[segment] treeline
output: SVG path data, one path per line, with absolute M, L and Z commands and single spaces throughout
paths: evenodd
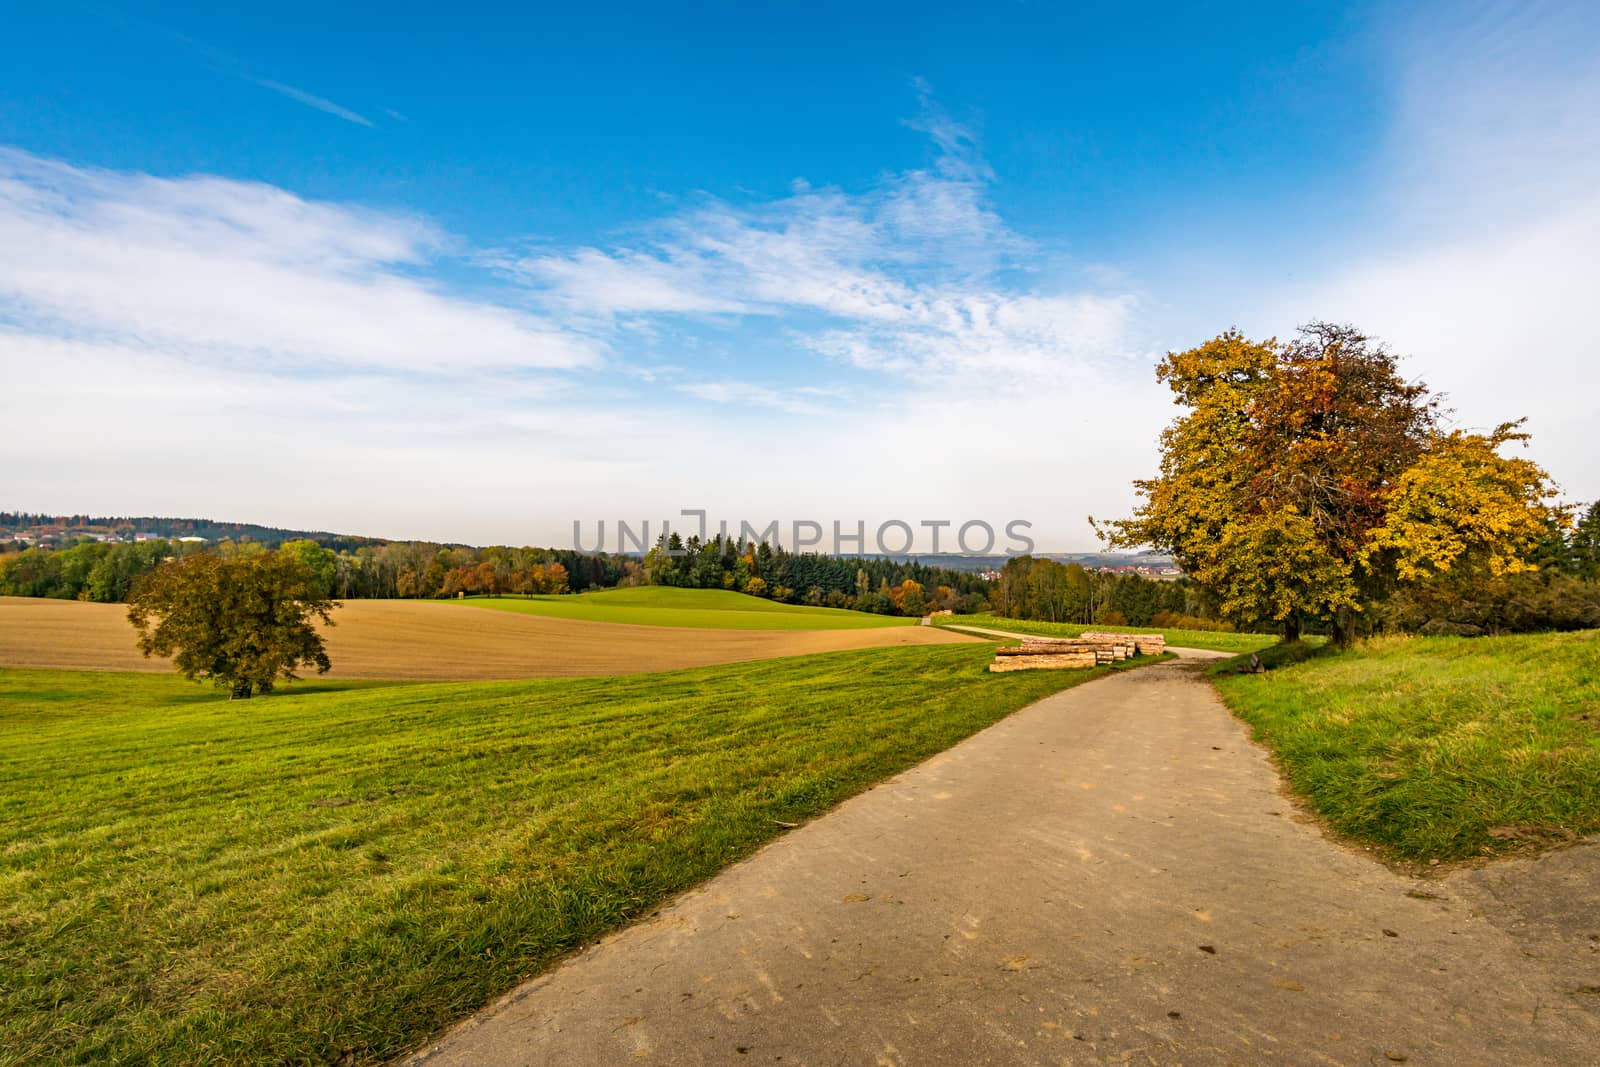
M 333 568 L 333 596 L 340 598 L 432 598 L 459 594 L 560 593 L 612 587 L 622 582 L 639 564 L 624 557 L 547 548 L 496 546 L 476 548 L 421 542 L 396 542 L 337 553 Z M 301 542 L 289 543 L 299 551 Z
M 1446 575 L 1424 585 L 1391 593 L 1357 623 L 1359 633 L 1405 633 L 1470 635 L 1600 628 L 1600 505 L 1589 506 L 1569 529 L 1554 524 L 1531 558 L 1538 570 L 1503 576 L 1468 570 Z M 1216 597 L 1192 581 L 1158 582 L 1131 575 L 1089 571 L 1079 565 L 1018 556 L 1005 564 L 991 594 L 993 613 L 1006 617 L 1052 622 L 1232 630 L 1233 624 L 1219 621 Z M 1249 628 L 1269 633 L 1276 625 L 1265 618 Z
M 775 600 L 888 614 L 921 615 L 938 610 L 965 612 L 987 610 L 988 583 L 975 574 L 903 561 L 796 554 L 766 543 L 739 545 L 723 539 L 681 541 L 676 535 L 640 558 L 544 548 L 466 547 L 420 542 L 394 542 L 340 550 L 306 539 L 286 541 L 277 551 L 293 556 L 311 571 L 317 593 L 338 599 L 438 598 L 461 595 L 552 594 L 643 584 L 730 589 Z M 38 547 L 0 556 L 0 595 L 126 602 L 136 581 L 167 559 L 207 552 L 234 559 L 273 551 L 259 541 L 201 543 L 179 541 L 105 542 L 86 540 L 58 549 Z
M 782 602 L 849 609 L 879 614 L 921 616 L 940 609 L 963 613 L 987 610 L 989 583 L 977 574 L 893 559 L 831 556 L 812 553 L 793 553 L 764 541 L 740 544 L 734 539 L 716 535 L 707 540 L 675 534 L 659 540 L 643 559 L 643 579 L 647 584 L 693 588 L 729 589 Z
M 642 572 L 638 560 L 553 549 L 494 546 L 479 549 L 418 542 L 396 542 L 339 550 L 308 540 L 290 540 L 280 547 L 309 567 L 328 596 L 343 599 L 429 598 L 467 594 L 556 593 L 614 586 Z M 59 549 L 33 548 L 0 556 L 0 595 L 116 602 L 127 601 L 134 582 L 168 558 L 213 552 L 228 559 L 270 551 L 259 541 L 204 543 L 160 540 L 109 543 L 87 540 Z
M 1212 630 L 1233 630 L 1233 625 L 1215 620 L 1215 600 L 1189 580 L 1159 581 L 1132 574 L 1090 571 L 1079 564 L 1021 555 L 1006 561 L 991 595 L 993 613 L 1004 617 L 1059 623 L 1165 627 Z
M 1553 525 L 1531 558 L 1539 570 L 1502 576 L 1481 573 L 1449 574 L 1415 589 L 1396 593 L 1382 603 L 1372 623 L 1373 629 L 1413 633 L 1471 635 L 1600 628 L 1600 501 L 1581 512 L 1577 521 L 1567 531 Z
M 203 544 L 158 540 L 129 543 L 107 543 L 90 540 L 58 549 L 35 547 L 0 556 L 0 595 L 114 602 L 127 600 L 134 582 L 166 559 L 188 555 L 207 549 Z

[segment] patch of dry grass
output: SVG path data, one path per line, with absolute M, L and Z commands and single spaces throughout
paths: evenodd
M 438 681 L 469 681 L 643 673 L 864 648 L 961 642 L 974 640 L 931 627 L 905 626 L 849 630 L 780 631 L 684 628 L 628 625 L 493 611 L 468 611 L 447 603 L 395 600 L 351 600 L 333 614 L 337 625 L 327 632 L 328 651 L 334 665 L 329 677 Z M 0 596 L 0 666 L 104 670 L 169 671 L 165 660 L 148 660 L 140 655 L 123 605 Z

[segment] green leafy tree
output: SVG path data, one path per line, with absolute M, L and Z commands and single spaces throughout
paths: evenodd
M 332 596 L 338 570 L 338 554 L 311 540 L 291 540 L 282 544 L 278 551 L 302 563 L 311 576 L 311 587 L 317 595 L 325 598 Z
M 210 680 L 239 698 L 272 691 L 278 679 L 295 679 L 295 668 L 308 665 L 325 674 L 331 665 L 313 620 L 331 625 L 330 612 L 339 605 L 318 592 L 315 574 L 291 554 L 272 552 L 232 558 L 206 553 L 168 561 L 136 583 L 127 616 L 139 632 L 139 649 L 147 656 L 172 657 L 179 672 L 191 680 Z
M 1575 527 L 1568 543 L 1568 560 L 1573 573 L 1578 577 L 1588 581 L 1600 581 L 1600 500 L 1589 507 Z

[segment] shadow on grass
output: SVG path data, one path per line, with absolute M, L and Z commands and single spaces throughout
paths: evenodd
M 1311 643 L 1303 641 L 1274 644 L 1257 652 L 1262 665 L 1268 672 L 1309 661 L 1337 655 L 1340 650 L 1330 643 Z M 1249 672 L 1240 669 L 1249 665 L 1251 653 L 1244 653 L 1208 667 L 1207 674 L 1213 678 Z
M 258 692 L 241 702 L 244 706 L 267 706 L 284 698 L 349 692 L 420 684 L 408 681 L 375 679 L 317 680 L 298 679 L 293 681 L 278 681 L 274 689 L 267 693 Z M 169 679 L 177 685 L 174 691 L 146 698 L 150 707 L 182 707 L 232 701 L 230 687 L 205 681 L 187 681 L 175 675 Z M 26 694 L 37 699 L 60 700 L 74 700 L 78 695 L 71 688 Z

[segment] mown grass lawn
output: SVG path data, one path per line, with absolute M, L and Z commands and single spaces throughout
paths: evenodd
M 1277 642 L 1277 637 L 1270 635 L 1167 629 L 1152 627 L 1128 627 L 1053 623 L 1013 619 L 990 615 L 956 615 L 937 617 L 936 624 L 948 627 L 970 626 L 1043 636 L 1076 637 L 1086 631 L 1163 634 L 1167 642 L 1173 646 L 1229 652 L 1248 652 L 1260 650 Z
M 783 828 L 927 757 L 1038 698 L 1106 671 L 986 673 L 992 645 L 884 648 L 651 675 L 474 684 L 302 683 L 270 697 L 235 703 L 171 676 L 30 670 L 0 670 L 0 1063 L 374 1063 L 402 1052 L 570 950 L 750 852 Z
M 562 618 L 637 625 L 750 630 L 805 630 L 860 629 L 917 624 L 914 618 L 884 616 L 841 609 L 785 604 L 728 590 L 696 589 L 653 586 L 607 590 L 563 596 L 473 597 L 450 602 L 467 606 Z
M 1452 860 L 1600 831 L 1600 630 L 1579 633 L 1476 638 L 1395 638 L 1375 640 L 1341 653 L 1330 649 L 1308 655 L 1285 646 L 1262 657 L 1276 668 L 1263 675 L 1239 675 L 1223 664 L 1213 674 L 1225 701 L 1276 754 L 1292 786 L 1337 830 L 1403 861 Z

